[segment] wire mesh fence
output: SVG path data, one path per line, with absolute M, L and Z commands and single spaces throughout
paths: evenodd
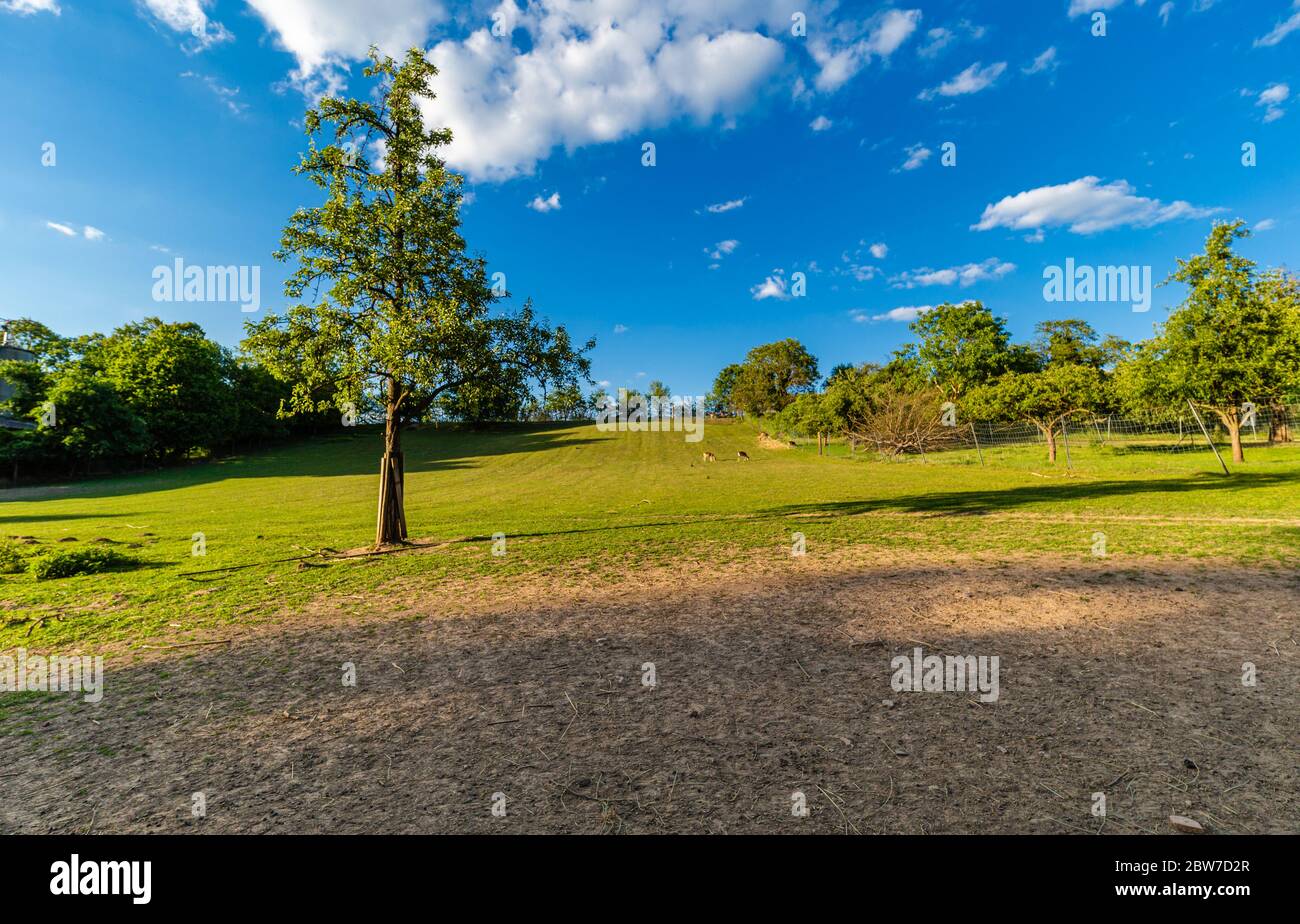
M 1108 415 L 1074 414 L 1067 418 L 1058 430 L 1058 443 L 1073 438 L 1078 444 L 1105 445 L 1117 449 L 1148 450 L 1173 452 L 1192 451 L 1210 451 L 1209 439 L 1226 446 L 1230 441 L 1229 434 L 1218 416 L 1192 412 L 1189 407 L 1181 413 L 1153 414 L 1141 417 Z M 982 421 L 972 424 L 973 431 L 966 441 L 973 445 L 976 440 L 988 447 L 1048 442 L 1045 433 L 1033 425 L 1027 423 L 1001 424 Z M 1291 422 L 1300 411 L 1300 406 L 1291 406 L 1279 412 L 1261 408 L 1254 416 L 1247 416 L 1241 429 L 1243 445 L 1259 445 L 1278 440 L 1275 433 Z
M 1091 463 L 1113 463 L 1135 469 L 1163 467 L 1221 469 L 1220 458 L 1231 464 L 1231 439 L 1227 427 L 1217 415 L 1185 405 L 1142 415 L 1075 413 L 1053 426 L 1050 432 L 1029 422 L 958 421 L 938 452 L 932 448 L 912 456 L 928 462 L 1038 466 L 1052 462 L 1065 468 L 1086 467 Z M 1249 405 L 1241 409 L 1240 441 L 1245 452 L 1267 448 L 1293 448 L 1300 453 L 1296 425 L 1300 420 L 1300 405 Z

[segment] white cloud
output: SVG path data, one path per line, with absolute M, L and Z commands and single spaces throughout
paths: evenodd
M 932 156 L 932 151 L 919 142 L 904 149 L 908 156 L 899 169 L 907 171 L 914 170 L 922 166 L 929 157 Z
M 201 74 L 191 71 L 186 71 L 179 74 L 181 78 L 198 80 L 204 84 L 231 113 L 238 116 L 243 114 L 248 108 L 247 104 L 241 102 L 237 99 L 240 89 L 225 86 L 210 76 Z
M 531 201 L 527 203 L 527 207 L 540 213 L 544 213 L 561 209 L 560 194 L 554 191 L 549 197 L 543 199 L 541 195 L 536 195 Z
M 1289 84 L 1280 83 L 1271 85 L 1258 95 L 1255 105 L 1259 107 L 1265 107 L 1266 111 L 1262 121 L 1266 123 L 1273 122 L 1285 115 L 1285 110 L 1281 108 L 1281 104 L 1289 98 L 1290 94 Z
M 1006 69 L 1006 62 L 998 62 L 982 68 L 980 62 L 976 62 L 951 79 L 935 87 L 922 91 L 917 97 L 923 100 L 930 100 L 937 96 L 950 97 L 977 93 L 993 85 Z
M 779 274 L 766 276 L 763 283 L 753 286 L 750 291 L 754 300 L 762 300 L 768 298 L 775 298 L 779 300 L 785 300 L 791 297 L 788 292 L 787 283 L 783 276 Z
M 1125 0 L 1071 0 L 1068 12 L 1069 17 L 1073 18 L 1083 14 L 1114 9 L 1122 4 Z
M 1057 50 L 1055 46 L 1051 46 L 1035 58 L 1029 66 L 1022 68 L 1023 73 L 1030 75 L 1055 70 L 1059 65 L 1057 58 Z
M 926 43 L 917 50 L 918 56 L 929 59 L 937 58 L 941 53 L 963 38 L 976 41 L 984 37 L 987 31 L 985 27 L 974 24 L 968 20 L 963 19 L 952 27 L 938 27 L 928 30 L 926 34 Z
M 157 20 L 175 32 L 188 34 L 194 38 L 193 50 L 203 50 L 212 45 L 234 38 L 221 23 L 209 19 L 204 8 L 211 5 L 212 0 L 141 0 L 141 2 Z
M 888 253 L 888 246 L 884 243 L 874 243 L 869 248 L 871 255 L 877 259 L 884 259 Z
M 1278 22 L 1271 31 L 1254 42 L 1254 47 L 1271 47 L 1277 45 L 1289 35 L 1300 29 L 1300 0 L 1295 0 L 1292 7 L 1298 10 L 1286 19 Z
M 883 313 L 870 316 L 869 320 L 874 321 L 912 322 L 917 319 L 920 315 L 933 309 L 933 305 L 924 305 L 920 306 L 907 306 L 895 308 Z M 861 322 L 869 319 L 864 313 L 861 317 L 855 315 L 855 320 Z
M 813 132 L 821 132 L 827 130 L 832 126 L 833 122 L 823 115 L 819 115 L 810 123 L 810 127 Z
M 1089 234 L 1122 226 L 1147 227 L 1178 219 L 1207 217 L 1219 209 L 1197 207 L 1181 200 L 1166 204 L 1154 199 L 1137 196 L 1133 187 L 1122 179 L 1102 186 L 1096 176 L 1087 176 L 1065 184 L 1040 187 L 1018 193 L 986 206 L 979 222 L 971 227 L 975 230 L 989 230 L 1000 226 L 1018 231 L 1067 225 L 1073 233 Z
M 290 76 L 291 81 L 299 90 L 313 97 L 325 92 L 337 92 L 344 86 L 349 62 L 364 59 L 372 42 L 385 52 L 396 57 L 410 47 L 424 44 L 432 26 L 446 17 L 444 6 L 435 0 L 383 0 L 382 4 L 368 0 L 248 0 L 269 31 L 275 34 L 279 46 L 294 56 L 296 65 Z
M 432 43 L 428 57 L 441 70 L 433 85 L 438 98 L 424 107 L 430 124 L 452 128 L 454 141 L 442 151 L 449 165 L 475 181 L 500 181 L 531 172 L 558 147 L 568 150 L 625 139 L 685 117 L 704 125 L 719 119 L 728 126 L 751 104 L 784 60 L 786 46 L 801 47 L 804 41 L 787 43 L 791 8 L 780 0 L 722 0 L 703 4 L 686 0 L 529 0 L 483 0 L 455 21 L 480 28 Z M 427 45 L 435 28 L 452 17 L 444 0 L 248 0 L 279 46 L 295 57 L 289 83 L 311 97 L 343 90 L 353 63 L 363 59 L 371 42 L 395 57 L 412 45 Z M 835 90 L 871 61 L 888 59 L 917 29 L 920 10 L 888 9 L 863 20 L 828 21 L 819 10 L 834 11 L 834 3 L 818 3 L 819 27 L 811 31 L 806 46 L 817 72 L 808 79 L 821 93 Z M 504 35 L 493 35 L 493 19 L 504 25 Z
M 820 69 L 814 80 L 815 89 L 824 92 L 832 92 L 840 88 L 875 58 L 887 59 L 914 33 L 922 17 L 921 10 L 888 9 L 864 21 L 844 21 L 829 30 L 817 30 L 808 39 L 808 50 Z
M 739 241 L 731 239 L 719 241 L 719 242 L 711 248 L 705 248 L 705 252 L 709 254 L 710 258 L 714 260 L 721 260 L 724 256 L 731 255 L 739 245 Z
M 1276 226 L 1276 220 L 1269 218 L 1260 221 L 1255 224 L 1254 230 L 1258 232 L 1268 231 L 1274 229 Z
M 617 324 L 613 327 L 613 331 L 616 335 L 620 335 L 627 332 L 629 328 L 627 326 L 620 323 L 621 324 Z
M 889 279 L 894 288 L 910 289 L 927 286 L 946 286 L 956 284 L 966 287 L 979 282 L 999 280 L 1015 270 L 1015 264 L 1001 261 L 996 258 L 990 258 L 980 263 L 972 263 L 941 269 L 933 269 L 926 267 L 902 273 Z
M 740 199 L 726 201 L 712 204 L 706 207 L 706 211 L 713 213 L 722 213 L 743 207 L 748 197 L 744 197 Z
M 1162 22 L 1162 26 L 1167 26 L 1169 21 L 1170 16 L 1175 6 L 1173 0 L 1168 0 L 1159 7 L 1158 14 Z
M 734 117 L 784 56 L 779 42 L 756 32 L 733 31 L 668 38 L 658 22 L 650 22 L 639 12 L 615 26 L 609 22 L 571 23 L 585 7 L 530 14 L 524 21 L 533 21 L 533 48 L 525 55 L 481 29 L 462 42 L 441 42 L 429 54 L 442 73 L 435 83 L 439 98 L 424 107 L 430 121 L 451 127 L 454 138 L 445 153 L 448 163 L 477 179 L 504 179 L 529 172 L 556 147 L 574 148 L 615 140 L 686 115 L 704 123 L 715 116 Z
M 0 9 L 20 15 L 31 15 L 41 12 L 50 12 L 57 16 L 61 14 L 61 9 L 55 0 L 0 0 Z
M 45 221 L 46 227 L 64 236 L 73 237 L 81 236 L 90 241 L 98 241 L 105 238 L 105 232 L 95 227 L 87 225 L 82 228 L 80 235 L 75 226 L 69 224 L 51 221 Z
M 953 31 L 944 27 L 935 27 L 926 32 L 927 42 L 919 48 L 917 53 L 922 57 L 931 58 L 935 57 L 942 51 L 953 43 L 957 37 Z
M 494 38 L 486 26 L 461 41 L 440 41 L 428 55 L 441 72 L 434 85 L 439 98 L 424 107 L 431 123 L 451 127 L 454 137 L 444 153 L 448 163 L 476 180 L 502 180 L 530 171 L 557 146 L 572 150 L 591 144 L 612 142 L 686 116 L 704 125 L 716 118 L 732 120 L 747 106 L 784 57 L 782 42 L 753 30 L 764 18 L 761 14 L 729 15 L 663 0 L 630 6 L 615 0 L 578 4 L 544 0 L 517 11 L 517 28 L 528 32 L 533 46 L 524 54 L 506 39 Z M 788 12 L 772 21 L 788 26 Z

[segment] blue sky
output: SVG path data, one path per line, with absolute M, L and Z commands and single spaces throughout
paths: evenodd
M 270 257 L 289 214 L 317 194 L 289 172 L 304 144 L 299 123 L 306 101 L 324 90 L 364 90 L 358 62 L 372 41 L 392 53 L 418 43 L 442 69 L 429 115 L 457 133 L 447 159 L 471 181 L 464 234 L 513 292 L 580 336 L 597 336 L 593 377 L 616 386 L 662 378 L 679 394 L 704 394 L 718 368 L 760 343 L 790 335 L 805 342 L 827 372 L 835 363 L 881 360 L 908 337 L 905 320 L 928 305 L 979 297 L 1024 337 L 1045 317 L 1083 316 L 1104 332 L 1140 339 L 1179 297 L 1176 287 L 1159 289 L 1147 314 L 1123 304 L 1047 304 L 1042 270 L 1071 258 L 1081 265 L 1150 265 L 1158 280 L 1201 244 L 1214 218 L 1244 218 L 1258 232 L 1242 249 L 1266 267 L 1295 263 L 1300 197 L 1300 0 L 1051 0 L 832 4 L 765 0 L 597 0 L 585 4 L 338 0 L 0 0 L 0 72 L 7 112 L 0 150 L 0 317 L 35 316 L 64 334 L 103 330 L 149 315 L 196 321 L 222 343 L 237 345 L 247 315 L 231 302 L 161 303 L 152 300 L 153 269 L 180 256 L 188 264 L 261 266 L 262 312 L 282 307 L 285 269 Z M 1256 144 L 1257 167 L 1242 166 L 1243 143 Z M 790 297 L 794 273 L 806 274 L 806 296 Z M 956 166 L 941 164 L 944 142 L 956 144 Z M 655 144 L 656 166 L 642 166 L 643 142 Z M 805 35 L 792 35 L 796 11 L 807 21 Z

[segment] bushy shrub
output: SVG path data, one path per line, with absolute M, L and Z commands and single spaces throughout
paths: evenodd
M 0 542 L 0 573 L 19 573 L 27 569 L 27 554 L 21 545 L 6 540 Z
M 28 562 L 28 571 L 39 580 L 48 580 L 84 574 L 92 574 L 112 569 L 128 567 L 137 564 L 137 560 L 131 556 L 110 549 L 100 548 L 80 548 L 47 552 L 35 556 Z

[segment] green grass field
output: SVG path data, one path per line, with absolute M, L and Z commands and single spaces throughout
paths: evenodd
M 1093 533 L 1105 532 L 1108 554 L 1119 561 L 1136 556 L 1215 557 L 1262 565 L 1300 560 L 1300 446 L 1256 449 L 1226 478 L 1210 453 L 1118 453 L 1081 444 L 1075 447 L 1072 470 L 1047 464 L 1036 447 L 995 450 L 981 466 L 971 452 L 888 463 L 834 446 L 826 458 L 807 445 L 784 451 L 760 449 L 749 423 L 708 422 L 702 443 L 686 443 L 680 433 L 600 433 L 591 424 L 520 427 L 492 431 L 424 430 L 406 435 L 407 517 L 412 538 L 455 540 L 440 548 L 315 567 L 270 562 L 328 547 L 338 551 L 367 545 L 373 536 L 380 437 L 372 430 L 286 446 L 265 453 L 160 472 L 8 492 L 0 512 L 3 536 L 35 538 L 23 550 L 104 546 L 135 554 L 142 565 L 130 570 L 37 582 L 29 574 L 5 574 L 0 592 L 0 649 L 21 645 L 35 649 L 98 641 L 128 641 L 264 617 L 322 595 L 370 594 L 392 579 L 417 574 L 431 580 L 485 572 L 564 573 L 600 581 L 645 564 L 725 561 L 761 554 L 787 554 L 795 530 L 806 535 L 808 554 L 851 544 L 925 552 L 1092 555 Z M 507 535 L 507 555 L 491 555 L 491 535 Z M 206 537 L 206 556 L 191 556 L 192 535 Z M 256 567 L 206 575 L 183 573 L 248 564 Z M 717 465 L 700 461 L 705 449 L 718 453 Z M 735 459 L 740 447 L 754 458 L 748 465 Z

